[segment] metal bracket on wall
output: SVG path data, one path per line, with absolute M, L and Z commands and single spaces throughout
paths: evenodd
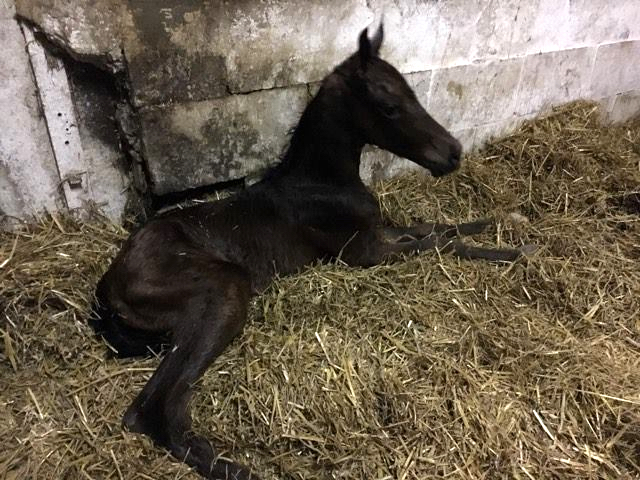
M 78 124 L 72 98 L 68 77 L 62 60 L 47 53 L 43 45 L 35 38 L 32 30 L 27 26 L 23 25 L 22 30 L 25 37 L 27 48 L 37 87 L 57 167 L 61 185 L 68 208 L 72 210 L 83 208 L 91 197 L 90 187 L 87 181 L 87 167 L 78 128 Z

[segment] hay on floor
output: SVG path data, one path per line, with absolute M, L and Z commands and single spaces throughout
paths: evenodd
M 193 401 L 194 427 L 209 436 L 220 454 L 250 465 L 265 478 L 311 479 L 540 478 L 639 478 L 640 470 L 640 122 L 610 128 L 599 124 L 595 106 L 581 103 L 563 107 L 468 157 L 460 173 L 441 179 L 410 176 L 379 185 L 381 209 L 399 224 L 431 220 L 461 221 L 492 215 L 498 220 L 495 230 L 474 239 L 481 244 L 519 245 L 533 242 L 541 247 L 533 257 L 508 264 L 463 261 L 431 252 L 367 270 L 337 265 L 319 265 L 279 281 L 252 305 L 250 326 L 206 374 Z M 123 412 L 159 361 L 105 359 L 106 348 L 85 324 L 92 288 L 127 232 L 98 219 L 84 224 L 57 215 L 19 233 L 3 233 L 0 238 L 0 345 L 0 478 L 185 479 L 198 477 L 141 436 L 125 433 L 119 425 Z

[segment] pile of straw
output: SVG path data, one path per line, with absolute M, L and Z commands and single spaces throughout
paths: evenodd
M 288 479 L 563 478 L 640 478 L 640 122 L 610 128 L 600 125 L 594 105 L 575 103 L 529 123 L 468 158 L 460 173 L 440 179 L 411 176 L 379 185 L 380 206 L 398 225 L 427 220 L 462 221 L 494 215 L 497 228 L 475 239 L 483 245 L 536 243 L 540 248 L 534 256 L 509 264 L 463 261 L 433 251 L 370 269 L 349 268 L 340 264 L 320 265 L 281 280 L 252 303 L 249 326 L 204 377 L 193 400 L 194 428 L 208 436 L 221 455 L 248 464 L 266 479 Z M 0 478 L 151 479 L 199 478 L 141 436 L 124 432 L 119 424 L 124 410 L 156 366 L 159 360 L 106 360 L 105 347 L 85 324 L 93 287 L 127 232 L 100 219 L 84 223 L 53 216 L 22 232 L 1 234 L 0 241 L 1 331 L 0 386 Z

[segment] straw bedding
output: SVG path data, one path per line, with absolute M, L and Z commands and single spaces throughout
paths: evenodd
M 281 479 L 574 478 L 640 478 L 640 122 L 610 128 L 599 124 L 596 106 L 582 103 L 565 106 L 470 155 L 459 173 L 439 180 L 413 175 L 378 185 L 381 209 L 399 224 L 433 220 L 457 222 L 492 215 L 497 227 L 473 240 L 483 245 L 536 243 L 540 248 L 534 255 L 511 264 L 462 261 L 432 251 L 371 269 L 349 268 L 341 264 L 319 265 L 278 281 L 252 304 L 248 328 L 205 375 L 192 402 L 195 428 L 209 437 L 221 455 L 248 464 L 266 479 Z M 160 360 L 118 360 L 105 358 L 106 348 L 85 324 L 93 286 L 127 232 L 97 217 L 91 223 L 55 216 L 17 233 L 3 233 L 0 238 L 0 337 L 0 478 L 187 479 L 198 477 L 141 436 L 124 432 L 119 424 L 123 412 Z

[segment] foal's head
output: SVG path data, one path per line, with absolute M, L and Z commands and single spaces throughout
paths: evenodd
M 335 73 L 342 81 L 332 76 L 327 79 L 331 83 L 335 82 L 339 90 L 347 89 L 354 129 L 365 143 L 373 144 L 414 162 L 430 170 L 434 176 L 441 176 L 451 172 L 458 167 L 462 151 L 460 143 L 444 128 L 431 117 L 420 104 L 414 93 L 398 70 L 378 56 L 383 37 L 382 23 L 371 41 L 365 28 L 359 36 L 359 50 L 336 69 Z

